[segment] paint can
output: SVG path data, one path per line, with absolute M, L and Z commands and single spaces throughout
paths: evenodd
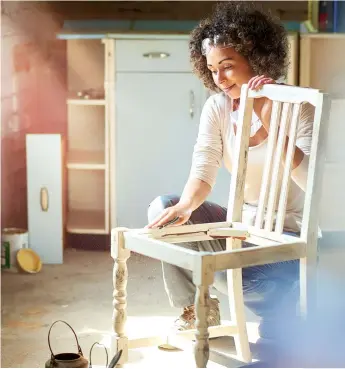
M 6 228 L 2 230 L 1 245 L 1 269 L 6 269 L 12 271 L 18 271 L 17 267 L 17 263 L 16 256 L 18 251 L 23 248 L 28 248 L 28 231 L 24 229 L 18 228 Z

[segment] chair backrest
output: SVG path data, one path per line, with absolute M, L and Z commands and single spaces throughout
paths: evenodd
M 309 103 L 315 107 L 313 123 L 312 141 L 309 158 L 309 164 L 305 192 L 305 198 L 301 234 L 301 238 L 305 240 L 312 236 L 316 238 L 318 230 L 318 205 L 321 197 L 323 164 L 325 155 L 325 147 L 330 105 L 330 99 L 327 95 L 315 89 L 281 85 L 264 85 L 260 91 L 249 90 L 247 85 L 243 85 L 241 92 L 241 102 L 239 112 L 239 122 L 237 128 L 236 147 L 230 189 L 227 221 L 241 221 L 242 215 L 243 200 L 247 164 L 249 141 L 254 99 L 262 97 L 266 97 L 272 100 L 272 109 L 269 134 L 267 144 L 267 151 L 254 227 L 269 233 L 274 232 L 282 235 L 286 213 L 286 207 L 290 184 L 293 160 L 302 104 Z M 284 148 L 289 136 L 286 154 L 284 159 Z

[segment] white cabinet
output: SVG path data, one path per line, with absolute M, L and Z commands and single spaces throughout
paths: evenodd
M 197 135 L 201 109 L 206 97 L 206 92 L 199 80 L 192 74 L 188 56 L 188 40 L 185 36 L 178 39 L 165 39 L 162 35 L 161 39 L 119 40 L 108 40 L 109 48 L 114 50 L 113 67 L 114 83 L 110 83 L 114 91 L 114 100 L 108 103 L 114 103 L 114 126 L 110 136 L 111 144 L 114 148 L 114 154 L 111 158 L 111 170 L 113 174 L 111 184 L 113 200 L 111 211 L 111 226 L 144 227 L 147 223 L 147 210 L 150 203 L 157 196 L 167 194 L 181 194 L 189 174 L 193 149 Z
M 115 91 L 109 104 L 114 103 L 114 114 L 111 120 L 110 141 L 114 151 L 111 157 L 111 196 L 113 200 L 111 208 L 111 227 L 120 226 L 135 228 L 144 227 L 147 223 L 147 210 L 150 203 L 157 196 L 167 194 L 181 194 L 190 172 L 193 151 L 197 136 L 201 111 L 207 96 L 207 92 L 200 80 L 192 73 L 188 48 L 188 37 L 184 36 L 168 39 L 160 35 L 160 39 L 120 40 L 106 40 L 110 52 L 114 52 L 113 66 L 109 65 L 109 87 Z M 217 181 L 217 185 L 209 199 L 226 204 L 230 177 L 221 169 Z
M 197 135 L 203 89 L 198 80 L 190 73 L 140 73 L 132 74 L 118 73 L 116 77 L 116 143 L 116 160 L 115 164 L 116 176 L 117 222 L 119 226 L 142 227 L 147 223 L 147 209 L 149 204 L 156 196 L 166 194 L 181 194 L 189 173 L 193 149 Z
M 36 251 L 41 258 L 42 262 L 46 264 L 59 264 L 63 262 L 63 208 L 64 204 L 63 197 L 63 174 L 62 147 L 61 136 L 57 134 L 27 134 L 26 139 L 27 181 L 28 215 L 29 247 Z

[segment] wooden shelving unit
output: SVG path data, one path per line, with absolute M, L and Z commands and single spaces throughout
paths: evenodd
M 343 97 L 345 94 L 344 82 L 345 83 L 344 61 L 345 53 L 345 34 L 339 33 L 332 34 L 328 33 L 318 33 L 314 34 L 305 34 L 301 35 L 300 46 L 300 85 L 304 87 L 310 87 L 320 89 L 335 96 L 339 96 Z
M 286 83 L 292 85 L 298 85 L 298 78 L 299 80 L 298 71 L 298 66 L 299 44 L 299 34 L 296 32 L 291 32 L 288 34 L 289 50 L 289 59 L 290 61 L 287 74 Z
M 304 87 L 317 88 L 329 94 L 332 100 L 331 104 L 326 146 L 326 159 L 325 163 L 322 196 L 320 202 L 320 226 L 323 231 L 328 232 L 344 232 L 345 227 L 344 214 L 345 200 L 342 194 L 345 184 L 345 151 L 343 147 L 343 139 L 345 132 L 344 124 L 345 106 L 345 71 L 344 67 L 345 47 L 345 35 L 342 33 L 316 33 L 314 34 L 305 34 L 301 35 L 300 46 L 300 85 Z
M 68 202 L 67 229 L 68 233 L 89 234 L 109 234 L 109 171 L 108 134 L 107 109 L 104 91 L 105 55 L 104 45 L 100 39 L 73 39 L 67 41 L 68 73 L 68 87 L 69 93 L 67 101 L 68 117 L 67 165 L 68 171 Z M 104 94 L 102 98 L 90 96 L 86 98 L 78 96 L 78 92 L 89 94 L 90 89 Z

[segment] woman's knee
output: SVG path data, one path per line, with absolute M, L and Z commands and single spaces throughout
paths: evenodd
M 150 222 L 154 219 L 162 212 L 167 208 L 173 206 L 177 204 L 180 198 L 179 196 L 175 195 L 163 195 L 157 197 L 149 204 L 148 211 L 148 221 Z

